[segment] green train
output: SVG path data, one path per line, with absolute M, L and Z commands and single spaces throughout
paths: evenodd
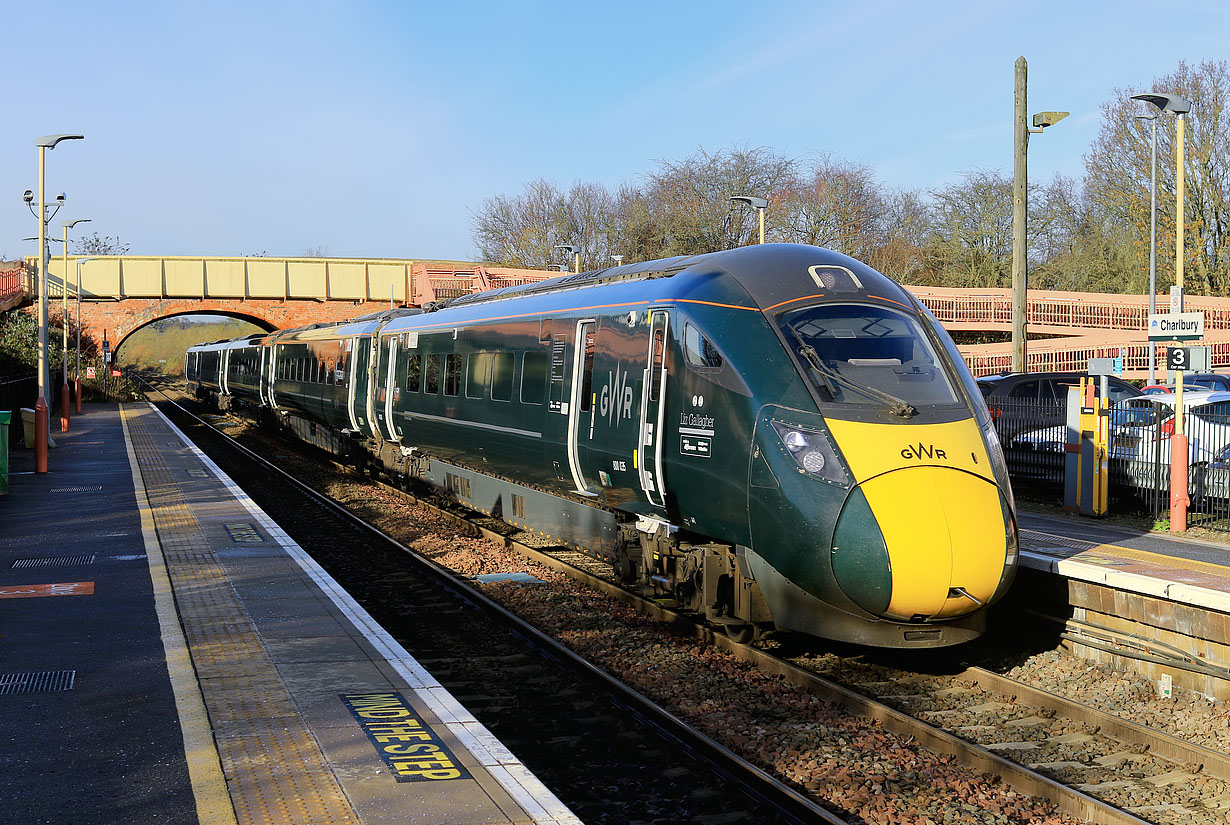
M 805 245 L 770 244 L 604 269 L 470 295 L 431 306 L 193 346 L 185 357 L 188 388 L 227 407 L 243 407 L 308 441 L 402 482 L 427 484 L 464 505 L 610 561 L 625 581 L 700 614 L 741 640 L 773 627 L 864 645 L 902 648 L 952 645 L 980 635 L 987 608 L 1007 591 L 1017 564 L 1017 520 L 1005 463 L 981 394 L 947 334 L 912 294 L 866 265 L 841 254 Z

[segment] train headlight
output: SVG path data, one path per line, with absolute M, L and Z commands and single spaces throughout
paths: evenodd
M 772 424 L 788 453 L 803 471 L 840 484 L 848 484 L 848 477 L 825 434 L 819 431 L 775 421 Z

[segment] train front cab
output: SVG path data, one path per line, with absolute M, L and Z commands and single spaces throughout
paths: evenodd
M 1016 528 L 1003 458 L 977 392 L 967 387 L 954 349 L 929 328 L 930 319 L 895 307 L 854 301 L 795 307 L 777 318 L 818 403 L 811 409 L 768 405 L 759 412 L 750 470 L 749 503 L 752 537 L 749 562 L 778 626 L 857 643 L 901 647 L 947 646 L 977 637 L 985 624 L 985 607 L 1000 597 L 1010 583 L 1016 562 Z

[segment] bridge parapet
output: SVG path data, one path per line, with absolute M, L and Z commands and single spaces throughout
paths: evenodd
M 88 256 L 89 264 L 81 268 L 82 299 L 122 300 L 140 298 L 174 299 L 299 300 L 363 302 L 387 301 L 416 304 L 510 283 L 527 283 L 556 275 L 547 271 L 484 267 L 471 262 L 411 259 L 124 256 Z M 48 297 L 60 297 L 64 290 L 64 257 L 52 257 L 48 269 Z M 68 256 L 68 291 L 74 295 L 78 256 Z M 36 259 L 31 256 L 26 264 L 33 268 Z M 437 295 L 438 289 L 450 294 Z
M 0 268 L 0 312 L 7 310 L 24 302 L 27 292 L 26 267 L 19 262 L 16 266 L 5 268 Z

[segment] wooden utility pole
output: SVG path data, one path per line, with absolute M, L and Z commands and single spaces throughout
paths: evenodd
M 1014 110 L 1014 170 L 1012 202 L 1013 206 L 1013 234 L 1011 275 L 1013 294 L 1012 317 L 1012 351 L 1011 368 L 1013 372 L 1024 372 L 1026 367 L 1027 273 L 1026 242 L 1027 220 L 1027 158 L 1028 138 L 1027 113 L 1027 61 L 1022 55 L 1015 63 Z

